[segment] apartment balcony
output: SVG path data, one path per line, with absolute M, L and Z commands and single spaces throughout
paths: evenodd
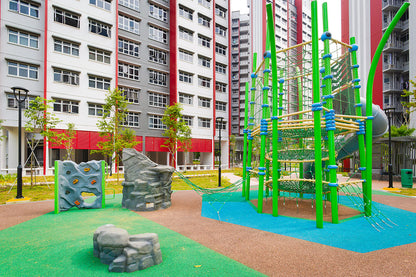
M 402 52 L 404 54 L 409 52 L 409 41 L 406 41 L 403 43 Z
M 237 73 L 233 73 L 232 75 L 232 79 L 233 81 L 237 81 L 239 78 L 239 74 Z
M 403 73 L 408 73 L 409 71 L 409 62 L 403 62 Z
M 402 29 L 402 31 L 408 30 L 409 28 L 409 21 L 408 19 L 404 21 L 401 21 Z
M 399 41 L 394 41 L 390 42 L 391 41 L 387 42 L 385 46 L 384 47 L 384 51 L 387 52 L 393 52 L 402 51 L 403 49 L 403 42 Z
M 402 72 L 403 70 L 403 65 L 400 63 L 393 64 L 385 63 L 383 65 L 383 73 L 395 73 Z
M 239 66 L 234 66 L 234 64 L 231 68 L 231 69 L 233 72 L 237 71 L 238 73 L 239 69 Z
M 232 61 L 230 62 L 235 63 L 239 63 L 239 59 L 232 59 Z
M 399 9 L 403 3 L 403 0 L 383 0 L 382 3 L 382 11 L 395 11 Z
M 231 50 L 232 54 L 238 54 L 239 52 L 239 47 L 237 47 L 233 46 Z
M 383 93 L 390 93 L 399 92 L 401 93 L 403 91 L 403 87 L 400 82 L 396 82 L 392 83 L 384 83 L 383 86 Z
M 238 82 L 233 82 L 231 88 L 234 89 L 239 90 L 239 86 Z
M 232 36 L 239 36 L 239 31 L 237 30 L 238 31 L 233 30 L 232 32 Z
M 232 20 L 232 27 L 234 27 L 238 28 L 239 26 L 239 21 L 236 21 Z

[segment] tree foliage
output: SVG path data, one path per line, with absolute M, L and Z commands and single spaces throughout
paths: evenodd
M 167 107 L 162 118 L 162 123 L 166 125 L 166 129 L 162 135 L 167 138 L 162 146 L 162 147 L 166 147 L 171 155 L 171 164 L 175 164 L 173 162 L 174 156 L 179 149 L 185 152 L 189 151 L 192 145 L 191 136 L 191 129 L 186 123 L 183 118 L 182 111 L 183 109 L 180 103 L 176 103 Z
M 415 128 L 410 128 L 406 125 L 402 125 L 399 127 L 397 127 L 393 125 L 391 127 L 391 136 L 394 137 L 398 137 L 411 136 L 415 130 Z M 384 137 L 388 137 L 388 133 L 386 133 L 385 135 L 384 133 Z
M 235 135 L 231 135 L 229 141 L 230 139 L 229 145 L 230 143 L 231 152 L 230 150 L 231 158 L 231 164 L 233 165 L 235 160 L 236 144 L 236 137 Z
M 67 128 L 63 133 L 59 134 L 61 138 L 60 139 L 61 142 L 65 148 L 66 152 L 66 154 L 64 158 L 64 160 L 70 160 L 71 158 L 74 147 L 74 141 L 76 133 L 75 126 L 75 124 L 73 123 L 67 123 Z
M 124 122 L 125 122 L 128 110 L 127 107 L 128 103 L 124 96 L 122 91 L 117 88 L 111 90 L 110 88 L 106 95 L 105 102 L 103 106 L 103 117 L 97 122 L 97 126 L 100 131 L 99 135 L 102 139 L 97 144 L 98 150 L 92 150 L 91 153 L 100 153 L 110 158 L 114 158 L 117 165 L 119 160 L 119 155 L 124 148 L 133 148 L 140 142 L 136 140 L 136 136 L 134 131 L 123 126 Z
M 401 102 L 401 103 L 406 110 L 406 112 L 410 114 L 416 110 L 416 82 L 412 80 L 409 80 L 409 81 L 411 85 L 415 89 L 411 90 L 408 90 L 404 89 L 403 92 L 402 97 L 409 97 L 409 101 L 407 102 Z

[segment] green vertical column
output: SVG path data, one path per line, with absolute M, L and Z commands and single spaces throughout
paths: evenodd
M 245 110 L 244 125 L 244 129 L 243 134 L 244 132 L 243 151 L 243 182 L 242 197 L 246 196 L 247 191 L 247 183 L 248 181 L 246 180 L 249 175 L 247 171 L 247 140 L 248 128 L 248 124 L 249 104 L 248 106 L 249 100 L 249 84 L 250 83 L 246 82 L 245 87 Z
M 362 104 L 360 98 L 360 91 L 361 85 L 359 85 L 360 80 L 358 74 L 358 69 L 359 65 L 357 63 L 357 55 L 356 50 L 358 50 L 358 46 L 356 44 L 355 37 L 350 37 L 350 41 L 352 48 L 348 50 L 351 52 L 351 65 L 353 76 L 353 80 L 352 80 L 354 92 L 355 106 L 355 111 L 357 116 L 362 116 Z M 359 118 L 359 131 L 357 132 L 359 147 L 360 166 L 359 170 L 361 171 L 362 179 L 366 179 L 365 172 L 366 168 L 365 141 L 365 121 Z M 366 191 L 366 181 L 363 181 L 363 191 Z
M 314 0 L 311 2 L 312 20 L 312 76 L 313 102 L 312 107 L 314 123 L 314 136 L 315 158 L 315 179 L 316 201 L 316 224 L 317 228 L 323 228 L 323 212 L 322 189 L 322 164 L 321 141 L 321 116 L 322 104 L 320 101 L 319 59 L 319 44 L 317 14 L 317 2 Z
M 335 142 L 334 131 L 336 130 L 335 123 L 335 112 L 333 109 L 332 81 L 331 68 L 331 58 L 329 42 L 331 35 L 328 31 L 328 19 L 327 4 L 326 2 L 322 4 L 323 18 L 323 30 L 324 32 L 321 38 L 324 44 L 324 55 L 322 56 L 324 67 L 324 73 L 322 85 L 323 93 L 322 99 L 326 102 L 325 107 L 329 109 L 325 114 L 327 137 L 328 135 L 328 148 L 329 162 L 327 168 L 329 171 L 329 181 L 330 193 L 331 207 L 332 223 L 338 223 L 338 210 L 337 187 L 338 187 L 336 173 L 336 169 L 339 167 L 336 165 L 335 148 Z
M 102 195 L 102 204 L 101 208 L 105 208 L 105 196 L 106 198 L 105 191 L 105 178 L 106 164 L 104 160 L 102 160 L 101 163 L 101 173 L 102 177 L 101 181 Z
M 256 91 L 256 82 L 257 74 L 255 73 L 257 68 L 257 53 L 253 53 L 253 64 L 252 68 L 253 74 L 252 72 L 251 77 L 252 81 L 251 88 L 250 115 L 249 120 L 247 131 L 248 149 L 247 167 L 246 170 L 252 170 L 251 164 L 252 156 L 252 142 L 253 138 L 251 135 L 252 129 L 253 131 L 254 121 L 254 110 Z M 247 178 L 246 195 L 246 200 L 250 200 L 250 178 Z
M 405 2 L 401 7 L 397 13 L 394 17 L 383 35 L 381 40 L 379 44 L 373 57 L 368 77 L 366 95 L 366 114 L 367 118 L 366 125 L 366 159 L 367 163 L 366 168 L 366 184 L 364 194 L 366 203 L 365 208 L 365 214 L 370 217 L 371 213 L 372 189 L 372 130 L 373 126 L 372 105 L 373 87 L 374 79 L 378 63 L 384 47 L 391 33 L 400 19 L 407 9 L 411 3 Z
M 54 165 L 54 194 L 55 199 L 54 204 L 54 213 L 57 214 L 59 213 L 59 161 L 57 160 L 55 160 Z
M 273 8 L 271 4 L 266 5 L 267 15 L 267 26 L 269 31 L 268 34 L 268 38 L 270 45 L 271 56 L 272 74 L 272 118 L 271 116 L 272 122 L 272 171 L 273 169 L 272 184 L 273 189 L 272 200 L 273 204 L 272 211 L 272 216 L 278 216 L 278 187 L 279 171 L 278 154 L 279 141 L 278 126 L 278 109 L 279 105 L 278 100 L 278 80 L 276 48 L 273 14 Z
M 303 96 L 302 81 L 302 77 L 298 77 L 297 79 L 298 93 L 298 109 L 299 111 L 303 111 Z M 302 179 L 303 179 L 304 175 L 303 163 L 299 163 L 299 178 Z M 303 138 L 299 138 L 299 147 L 301 150 L 304 146 L 303 145 Z M 300 76 L 300 71 L 299 67 L 296 67 L 296 72 L 297 76 Z M 299 114 L 299 120 L 303 120 L 303 114 Z

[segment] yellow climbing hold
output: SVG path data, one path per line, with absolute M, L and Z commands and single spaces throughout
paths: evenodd
M 86 172 L 90 171 L 90 168 L 84 168 L 85 173 Z
M 78 183 L 79 180 L 78 179 L 74 179 L 73 181 L 73 185 L 74 184 Z

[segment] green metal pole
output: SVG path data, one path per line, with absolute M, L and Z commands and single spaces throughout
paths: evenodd
M 257 75 L 255 74 L 257 67 L 257 53 L 253 53 L 253 62 L 251 78 L 252 78 L 251 91 L 250 112 L 247 135 L 248 145 L 247 171 L 248 170 L 252 170 L 251 164 L 252 156 L 252 142 L 253 138 L 251 135 L 252 130 L 254 125 L 254 107 L 255 103 L 256 85 L 256 81 Z M 247 178 L 246 195 L 246 200 L 250 200 L 250 178 Z
M 266 7 L 267 15 L 267 26 L 269 31 L 268 38 L 270 45 L 271 57 L 272 73 L 272 107 L 273 105 L 272 114 L 272 173 L 273 171 L 272 182 L 273 191 L 272 198 L 272 216 L 278 216 L 278 181 L 279 177 L 278 148 L 278 139 L 279 141 L 278 132 L 278 77 L 277 68 L 276 45 L 275 38 L 274 25 L 272 5 L 268 4 Z
M 391 33 L 400 19 L 407 9 L 411 3 L 405 2 L 401 7 L 391 22 L 383 35 L 374 55 L 373 58 L 370 69 L 367 83 L 366 98 L 366 114 L 367 118 L 366 125 L 366 159 L 367 163 L 366 170 L 366 191 L 364 192 L 365 198 L 367 202 L 365 206 L 365 213 L 367 216 L 371 216 L 372 186 L 372 130 L 373 126 L 372 117 L 372 107 L 373 87 L 374 79 L 378 63 L 384 47 Z
M 243 185 L 242 196 L 244 197 L 246 194 L 247 185 L 247 181 L 246 179 L 248 175 L 246 167 L 247 167 L 247 134 L 248 128 L 247 130 L 248 124 L 248 116 L 249 104 L 248 106 L 249 100 L 249 84 L 250 83 L 246 82 L 245 87 L 245 107 L 244 128 L 244 132 L 243 153 L 243 181 L 244 179 Z
M 360 90 L 361 86 L 359 85 L 360 79 L 358 79 L 358 72 L 357 55 L 356 51 L 359 47 L 354 46 L 356 42 L 355 37 L 351 37 L 350 42 L 353 46 L 354 51 L 351 51 L 352 70 L 353 74 L 353 80 L 352 80 L 354 87 L 354 91 L 355 105 L 356 109 L 355 111 L 357 116 L 362 116 L 362 106 L 360 98 Z M 365 172 L 364 172 L 366 164 L 365 143 L 365 134 L 360 130 L 357 135 L 358 136 L 359 150 L 360 164 L 361 176 L 365 181 Z M 363 192 L 366 191 L 366 182 L 363 182 Z M 360 124 L 365 124 L 365 120 L 360 120 Z
M 104 160 L 102 160 L 101 163 L 101 173 L 102 177 L 101 181 L 102 193 L 102 208 L 105 208 L 105 195 L 106 197 L 105 190 L 105 176 L 106 164 Z
M 316 207 L 316 224 L 317 228 L 323 228 L 323 212 L 322 189 L 322 164 L 321 141 L 321 116 L 322 104 L 320 101 L 319 59 L 319 44 L 318 46 L 319 39 L 318 35 L 317 6 L 317 2 L 314 0 L 311 2 L 312 20 L 312 74 L 313 102 L 312 106 L 314 121 L 314 136 L 315 158 L 315 173 Z
M 334 132 L 336 128 L 335 125 L 335 111 L 333 110 L 332 89 L 331 60 L 329 41 L 331 36 L 328 33 L 328 17 L 327 4 L 325 1 L 322 6 L 323 16 L 323 31 L 324 33 L 321 38 L 324 43 L 324 52 L 323 61 L 325 70 L 323 80 L 323 97 L 326 102 L 325 106 L 330 111 L 325 113 L 326 121 L 326 127 L 328 139 L 328 148 L 329 162 L 327 167 L 329 171 L 329 181 L 330 193 L 331 207 L 332 223 L 338 223 L 338 208 L 337 187 L 338 187 L 336 174 L 337 164 L 336 166 L 335 147 L 335 141 Z
M 58 178 L 59 170 L 59 161 L 57 160 L 55 160 L 54 165 L 54 192 L 55 196 L 54 207 L 54 213 L 57 214 L 59 213 L 59 176 Z
M 298 109 L 299 111 L 303 111 L 303 94 L 302 81 L 302 77 L 298 77 L 297 79 L 298 93 Z M 304 175 L 303 163 L 299 163 L 299 178 L 302 179 L 303 179 Z M 303 138 L 299 138 L 299 148 L 302 149 L 303 147 Z M 297 76 L 300 76 L 300 71 L 299 67 L 296 67 L 296 72 Z M 299 114 L 299 120 L 303 120 L 303 114 Z M 301 198 L 304 196 L 300 195 Z

